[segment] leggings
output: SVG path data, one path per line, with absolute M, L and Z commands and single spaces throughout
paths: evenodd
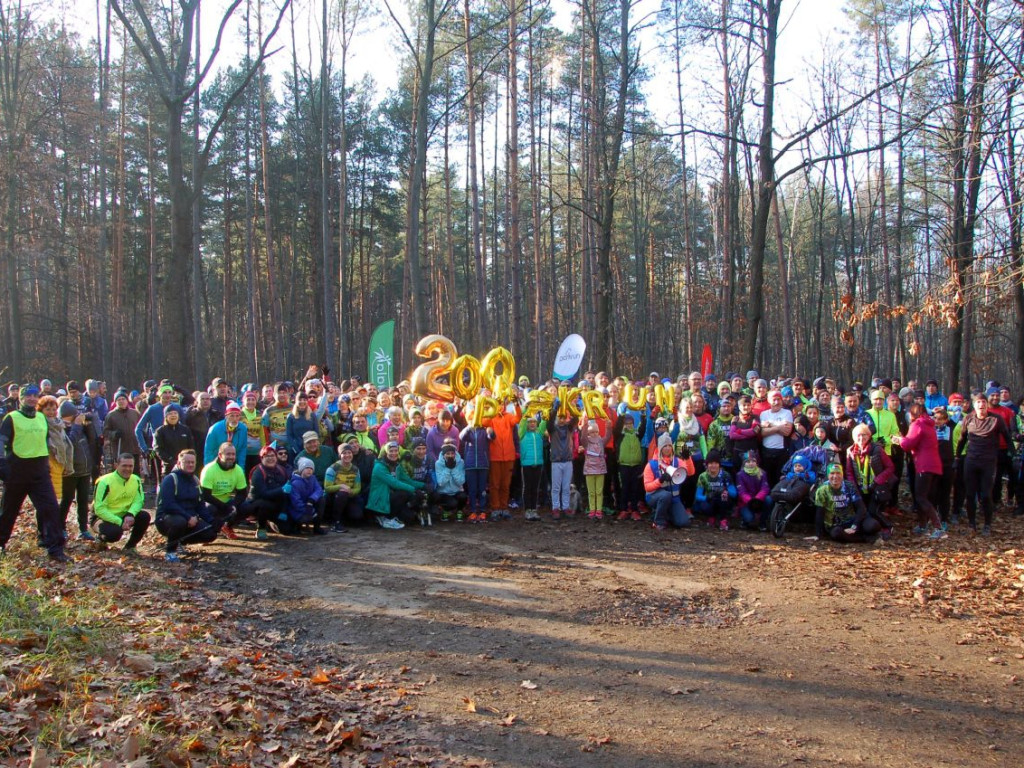
M 599 511 L 603 509 L 605 477 L 605 474 L 589 474 L 585 476 L 588 496 L 589 508 L 592 511 Z
M 941 520 L 932 501 L 933 493 L 932 489 L 940 484 L 942 479 L 941 475 L 927 472 L 907 476 L 915 478 L 916 499 L 918 512 L 918 523 L 922 526 L 929 521 L 935 529 L 941 527 Z
M 993 462 L 976 462 L 969 459 L 964 459 L 964 480 L 967 510 L 969 522 L 972 527 L 977 527 L 976 512 L 978 499 L 980 499 L 984 517 L 984 523 L 987 527 L 992 524 L 993 506 L 992 492 L 997 468 Z
M 535 510 L 539 507 L 543 478 L 543 465 L 533 465 L 531 466 L 522 466 L 521 468 L 524 508 L 527 510 Z
M 568 510 L 570 506 L 570 489 L 573 473 L 573 463 L 569 461 L 551 463 L 551 497 L 553 510 Z
M 637 509 L 644 498 L 644 490 L 642 481 L 643 465 L 632 466 L 619 464 L 620 488 L 618 499 L 618 507 L 620 511 Z

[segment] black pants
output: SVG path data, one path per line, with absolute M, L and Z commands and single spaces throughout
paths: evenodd
M 135 516 L 133 525 L 129 532 L 129 536 L 124 548 L 134 548 L 142 539 L 150 526 L 151 517 L 148 511 L 140 510 Z M 124 533 L 123 526 L 101 520 L 98 525 L 99 537 L 101 542 L 114 543 L 120 541 Z
M 1009 450 L 1000 450 L 999 452 L 992 490 L 992 502 L 997 506 L 1001 503 L 1002 495 L 1003 476 L 1006 476 L 1006 489 L 1007 502 L 1012 501 L 1015 493 L 1015 478 L 1013 472 L 1012 459 Z
M 970 525 L 976 527 L 976 511 L 979 499 L 983 510 L 985 525 L 991 525 L 994 507 L 993 500 L 993 488 L 996 472 L 996 466 L 990 462 L 977 462 L 964 458 L 964 481 L 967 512 Z
M 936 528 L 941 525 L 941 520 L 932 500 L 933 494 L 932 489 L 938 486 L 941 482 L 943 476 L 936 474 L 925 472 L 909 476 L 915 478 L 916 500 L 916 505 L 918 512 L 918 518 L 919 526 L 929 522 Z
M 631 466 L 619 464 L 620 491 L 618 498 L 618 511 L 637 510 L 644 498 L 643 477 L 644 465 Z
M 524 509 L 529 510 L 537 510 L 539 506 L 542 497 L 543 465 L 521 466 L 521 475 L 523 494 L 523 501 Z
M 219 522 L 211 523 L 198 516 L 196 525 L 192 527 L 188 525 L 189 518 L 178 514 L 159 515 L 155 523 L 157 530 L 167 538 L 166 552 L 176 552 L 179 544 L 195 544 L 210 543 L 216 539 L 221 526 Z
M 286 512 L 289 500 L 285 495 L 276 500 L 266 499 L 252 499 L 243 504 L 238 515 L 239 519 L 255 518 L 259 529 L 266 529 L 268 521 L 277 521 L 279 515 Z
M 607 470 L 605 475 L 604 494 L 604 505 L 610 509 L 618 508 L 618 499 L 621 494 L 620 477 L 618 469 L 618 462 L 617 453 L 614 447 L 606 447 L 606 464 Z
M 50 474 L 48 456 L 32 459 L 21 459 L 13 456 L 9 461 L 10 476 L 6 483 L 0 519 L 0 547 L 5 547 L 10 539 L 16 521 L 26 497 L 30 499 L 35 507 L 37 523 L 42 544 L 51 556 L 63 553 L 64 533 L 59 513 L 59 507 Z
M 468 496 L 465 492 L 460 492 L 455 494 L 438 494 L 437 501 L 438 505 L 444 510 L 449 511 L 457 511 L 464 510 L 468 503 Z
M 362 499 L 358 494 L 354 495 L 340 491 L 334 494 L 330 507 L 332 514 L 331 522 L 336 523 L 346 522 L 356 525 L 360 524 L 366 519 Z
M 775 449 L 763 448 L 761 451 L 761 465 L 768 477 L 769 488 L 774 488 L 779 481 L 781 477 L 782 470 L 789 456 L 785 449 Z M 738 465 L 742 467 L 742 463 Z
M 390 515 L 399 519 L 404 523 L 409 524 L 415 521 L 417 517 L 417 513 L 420 506 L 416 494 L 398 490 L 390 490 Z
M 939 515 L 942 522 L 948 522 L 950 517 L 951 499 L 951 491 L 953 483 L 954 474 L 953 467 L 948 465 L 944 465 L 942 474 L 932 487 L 932 492 L 931 501 L 936 507 Z
M 61 498 L 59 511 L 62 525 L 62 529 L 66 530 L 67 518 L 72 502 L 77 499 L 77 520 L 80 533 L 84 533 L 88 527 L 89 500 L 91 485 L 91 477 L 87 475 L 79 476 L 72 475 L 63 477 Z

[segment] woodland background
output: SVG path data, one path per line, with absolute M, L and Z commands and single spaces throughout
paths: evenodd
M 365 374 L 367 342 L 377 322 L 397 318 L 397 370 L 410 371 L 416 339 L 440 331 L 477 356 L 498 343 L 512 349 L 521 372 L 546 376 L 562 336 L 578 331 L 590 342 L 587 365 L 639 377 L 654 368 L 669 376 L 695 367 L 705 342 L 714 348 L 716 369 L 830 373 L 848 381 L 873 375 L 936 376 L 949 391 L 991 376 L 1024 385 L 1024 175 L 1017 146 L 1024 53 L 1024 5 L 1018 0 L 847 0 L 845 34 L 823 50 L 808 50 L 803 82 L 775 82 L 778 48 L 806 44 L 784 25 L 791 0 L 576 0 L 570 30 L 560 29 L 546 0 L 206 0 L 95 0 L 93 29 L 67 23 L 53 7 L 24 0 L 0 0 L 0 354 L 6 379 L 72 375 L 128 384 L 156 374 L 196 384 L 217 375 L 264 382 L 324 360 L 340 375 Z M 394 89 L 350 75 L 353 41 L 370 29 L 385 30 L 404 58 Z M 674 117 L 656 118 L 647 93 L 674 99 Z M 217 35 L 199 35 L 198 14 L 216 19 Z M 795 94 L 804 101 L 801 116 L 783 113 Z M 316 19 L 315 40 L 296 18 Z

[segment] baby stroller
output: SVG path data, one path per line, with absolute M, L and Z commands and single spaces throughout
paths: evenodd
M 782 478 L 772 489 L 770 494 L 773 504 L 769 521 L 769 527 L 774 537 L 781 538 L 784 534 L 787 526 L 795 517 L 810 511 L 810 521 L 814 519 L 814 510 L 813 497 L 819 480 L 824 477 L 824 471 L 829 462 L 834 461 L 834 452 L 818 446 L 808 446 L 789 459 L 782 469 Z M 795 456 L 801 456 L 809 462 L 809 475 L 814 479 L 810 482 L 801 477 L 791 476 Z

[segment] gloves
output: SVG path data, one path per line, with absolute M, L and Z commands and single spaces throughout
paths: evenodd
M 288 494 L 290 494 L 292 490 L 292 486 L 290 482 L 287 482 L 283 487 L 284 492 Z

